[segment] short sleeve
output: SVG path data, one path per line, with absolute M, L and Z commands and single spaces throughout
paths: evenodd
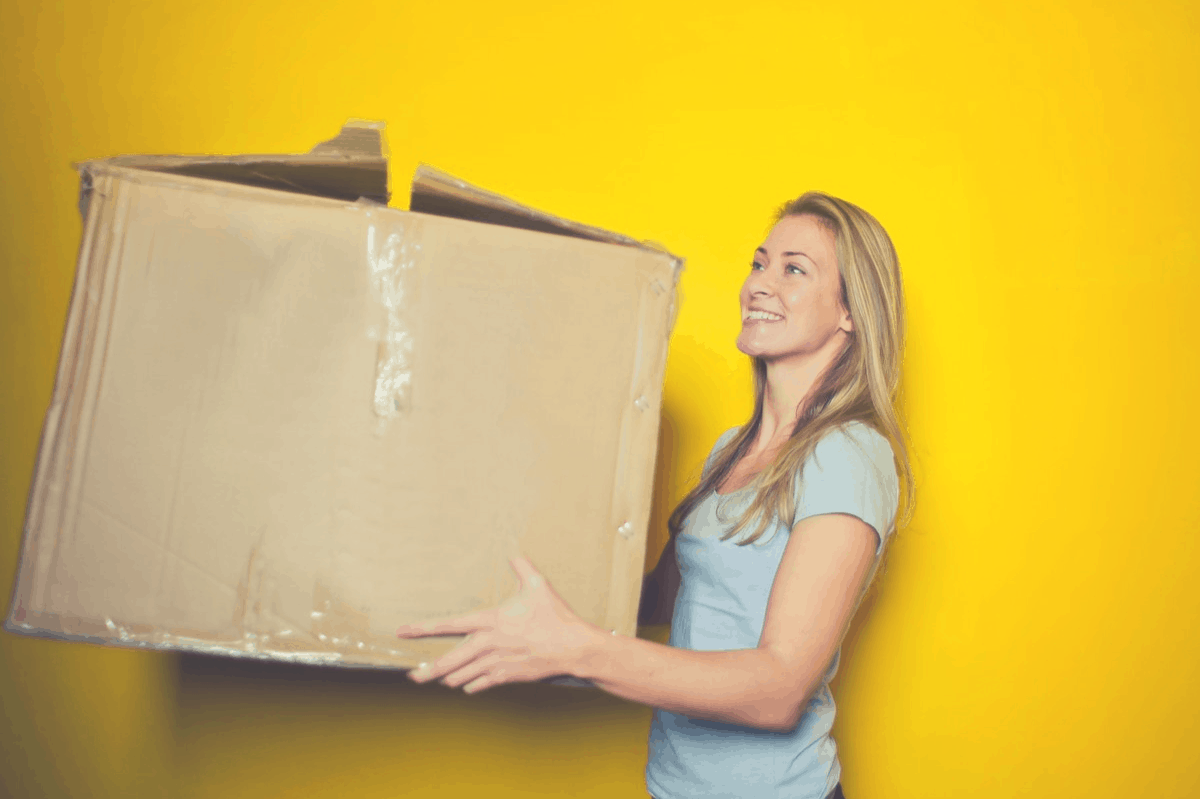
M 706 459 L 702 472 L 702 479 L 707 476 L 716 457 L 735 436 L 741 427 L 734 427 L 724 432 L 717 440 Z
M 819 440 L 812 454 L 805 463 L 797 488 L 796 509 L 793 525 L 806 518 L 824 514 L 839 513 L 853 515 L 871 526 L 878 535 L 877 556 L 881 553 L 894 523 L 898 507 L 899 485 L 892 448 L 886 438 L 866 424 L 856 422 L 830 432 Z

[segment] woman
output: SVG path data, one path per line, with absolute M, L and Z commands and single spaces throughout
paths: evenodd
M 896 523 L 901 472 L 910 507 L 912 486 L 903 433 L 894 407 L 903 343 L 903 303 L 898 262 L 889 237 L 873 217 L 850 203 L 813 191 L 786 205 L 755 257 L 740 294 L 743 325 L 736 346 L 754 360 L 756 403 L 750 422 L 719 437 L 697 485 L 669 518 L 671 543 L 644 585 L 642 622 L 672 622 L 670 645 L 616 636 L 580 620 L 525 559 L 513 560 L 523 590 L 498 609 L 446 621 L 406 626 L 397 635 L 471 634 L 456 650 L 411 672 L 417 682 L 437 679 L 471 693 L 502 683 L 568 675 L 589 680 L 609 693 L 654 707 L 646 785 L 656 799 L 703 797 L 791 797 L 813 799 L 841 795 L 836 747 L 829 734 L 835 712 L 828 685 L 837 668 L 840 643 Z

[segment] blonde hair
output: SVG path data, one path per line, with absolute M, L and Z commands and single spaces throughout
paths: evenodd
M 856 421 L 866 423 L 885 436 L 891 443 L 901 481 L 901 509 L 894 526 L 903 526 L 910 518 L 915 495 L 905 430 L 896 407 L 904 342 L 905 315 L 899 262 L 891 240 L 881 224 L 863 209 L 821 192 L 809 192 L 781 207 L 775 222 L 789 216 L 812 216 L 834 235 L 842 299 L 855 328 L 843 350 L 815 385 L 790 437 L 773 462 L 756 476 L 751 485 L 757 489 L 752 502 L 722 541 L 740 535 L 757 521 L 754 531 L 736 541 L 743 546 L 759 539 L 774 520 L 791 520 L 795 514 L 793 486 L 806 460 L 826 433 Z M 677 535 L 690 512 L 723 482 L 757 437 L 762 420 L 767 377 L 766 362 L 758 358 L 754 360 L 755 404 L 751 419 L 714 458 L 711 466 L 671 515 L 667 524 L 672 536 Z

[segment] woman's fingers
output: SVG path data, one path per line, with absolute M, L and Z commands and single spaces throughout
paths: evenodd
M 507 668 L 503 665 L 499 665 L 488 673 L 483 675 L 468 683 L 463 687 L 464 693 L 473 694 L 486 689 L 503 683 L 507 681 L 509 676 Z
M 510 559 L 510 565 L 516 573 L 520 582 L 522 588 L 535 588 L 539 587 L 544 583 L 544 579 L 540 573 L 532 564 L 529 560 L 522 556 L 517 556 Z
M 416 638 L 440 635 L 470 634 L 480 630 L 487 630 L 493 627 L 493 621 L 494 611 L 486 611 L 444 620 L 428 621 L 404 625 L 396 629 L 396 636 L 402 638 Z
M 484 675 L 497 666 L 501 659 L 499 655 L 492 653 L 482 656 L 451 672 L 441 679 L 442 683 L 451 688 L 457 688 Z
M 408 638 L 437 635 L 469 634 L 467 640 L 431 664 L 424 664 L 410 673 L 410 678 L 419 683 L 440 680 L 449 687 L 463 687 L 466 692 L 471 693 L 503 683 L 537 678 L 560 655 L 561 641 L 578 626 L 578 622 L 547 581 L 528 559 L 514 556 L 509 562 L 520 582 L 521 590 L 498 608 L 455 618 L 404 625 L 397 630 L 397 637 Z
M 485 636 L 468 638 L 446 654 L 431 664 L 423 664 L 409 673 L 409 677 L 417 682 L 426 682 L 443 677 L 461 668 L 465 665 L 485 654 L 490 650 L 490 644 Z

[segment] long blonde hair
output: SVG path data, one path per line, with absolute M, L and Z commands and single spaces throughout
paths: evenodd
M 820 192 L 809 192 L 781 207 L 775 222 L 789 216 L 810 215 L 834 235 L 843 306 L 848 310 L 855 328 L 843 350 L 818 381 L 788 441 L 771 464 L 755 477 L 755 498 L 722 540 L 741 535 L 753 522 L 756 529 L 736 542 L 742 546 L 760 539 L 774 520 L 791 520 L 795 513 L 793 489 L 797 476 L 819 440 L 830 431 L 856 421 L 868 424 L 890 440 L 902 486 L 901 512 L 897 514 L 896 527 L 903 526 L 909 520 L 915 495 L 906 434 L 896 407 L 904 342 L 905 314 L 899 262 L 889 235 L 874 217 L 853 204 Z M 716 457 L 699 482 L 670 515 L 668 526 L 672 536 L 678 534 L 689 513 L 723 482 L 755 440 L 761 426 L 767 379 L 767 363 L 758 357 L 754 360 L 755 406 L 750 419 Z

